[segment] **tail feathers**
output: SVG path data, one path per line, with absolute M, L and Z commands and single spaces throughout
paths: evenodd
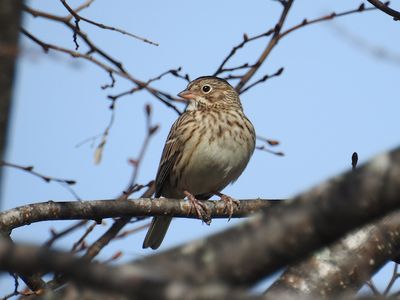
M 153 249 L 157 249 L 161 244 L 164 238 L 169 226 L 172 219 L 172 217 L 166 217 L 162 216 L 162 217 L 158 216 L 160 217 L 154 217 L 147 233 L 145 239 L 143 243 L 143 248 L 147 248 L 149 247 Z

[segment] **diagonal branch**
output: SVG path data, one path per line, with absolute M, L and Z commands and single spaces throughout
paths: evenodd
M 283 25 L 289 12 L 294 0 L 289 0 L 283 3 L 283 10 L 279 20 L 274 29 L 274 33 L 267 46 L 258 59 L 254 66 L 245 73 L 235 88 L 239 93 L 245 85 L 252 77 L 256 72 L 265 60 L 269 54 L 278 42 L 280 38 L 279 36 Z
M 127 265 L 120 267 L 112 267 L 99 264 L 91 264 L 87 259 L 77 258 L 70 254 L 33 246 L 21 245 L 15 245 L 0 238 L 0 270 L 9 270 L 20 273 L 46 272 L 50 271 L 58 273 L 63 273 L 66 277 L 74 282 L 93 287 L 98 289 L 112 291 L 127 295 L 134 295 L 142 299 L 150 299 L 154 291 L 148 287 L 162 289 L 166 286 L 165 281 L 155 274 L 140 268 Z
M 399 21 L 400 19 L 400 12 L 390 8 L 388 5 L 389 5 L 389 1 L 384 3 L 378 0 L 368 0 L 370 3 L 380 10 L 389 15 L 392 16 L 395 21 Z
M 273 299 L 279 299 L 279 295 L 311 296 L 333 296 L 343 292 L 355 294 L 375 272 L 381 268 L 390 258 L 394 258 L 399 253 L 400 243 L 400 212 L 396 211 L 374 223 L 365 226 L 352 232 L 341 240 L 319 251 L 303 262 L 289 267 L 273 285 L 267 290 L 265 295 Z
M 399 197 L 400 193 L 400 147 L 391 152 L 378 156 L 363 166 L 334 178 L 282 205 L 272 207 L 263 214 L 229 230 L 162 253 L 147 257 L 135 264 L 157 269 L 160 273 L 169 278 L 184 278 L 189 281 L 202 282 L 217 280 L 225 282 L 233 286 L 250 286 L 279 269 L 334 241 L 353 229 L 376 219 L 400 207 Z

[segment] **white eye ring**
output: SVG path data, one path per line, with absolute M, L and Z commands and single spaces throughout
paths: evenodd
M 210 85 L 206 84 L 204 85 L 203 85 L 201 89 L 204 94 L 207 94 L 211 92 L 212 88 Z

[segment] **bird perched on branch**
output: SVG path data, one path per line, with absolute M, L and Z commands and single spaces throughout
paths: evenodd
M 238 94 L 232 86 L 226 81 L 217 77 L 205 76 L 190 82 L 186 89 L 177 95 L 183 98 L 188 103 L 186 111 L 178 118 L 172 126 L 166 141 L 160 162 L 156 178 L 156 198 L 161 196 L 177 199 L 187 197 L 199 217 L 209 224 L 210 220 L 206 205 L 200 201 L 205 200 L 217 194 L 225 203 L 231 216 L 235 205 L 239 202 L 220 192 L 229 184 L 236 181 L 246 167 L 255 147 L 255 132 L 252 124 L 245 115 Z M 158 216 L 153 219 L 144 241 L 143 248 L 157 249 L 162 242 L 172 218 L 168 216 Z

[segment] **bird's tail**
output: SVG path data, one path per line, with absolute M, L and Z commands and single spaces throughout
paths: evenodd
M 157 249 L 161 244 L 164 238 L 169 226 L 172 219 L 172 217 L 160 216 L 158 216 L 153 218 L 149 229 L 144 240 L 143 244 L 143 248 L 147 248 L 149 247 L 153 249 Z

